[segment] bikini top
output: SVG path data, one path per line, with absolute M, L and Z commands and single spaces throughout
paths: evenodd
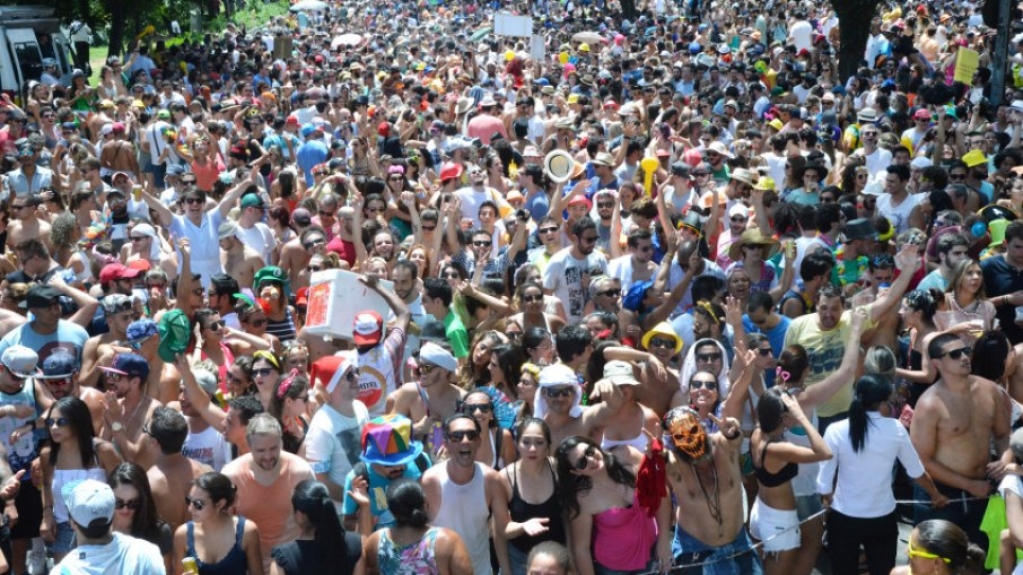
M 763 466 L 765 453 L 770 441 L 766 441 L 761 450 L 760 460 L 761 466 L 754 466 L 754 472 L 759 482 L 766 487 L 777 487 L 790 481 L 797 476 L 799 469 L 798 464 L 791 462 L 787 463 L 782 469 L 775 473 L 768 472 Z

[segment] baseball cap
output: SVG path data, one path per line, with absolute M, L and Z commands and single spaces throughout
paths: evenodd
M 132 353 L 122 353 L 115 356 L 113 363 L 109 366 L 99 366 L 101 370 L 131 377 L 136 376 L 145 381 L 148 377 L 150 368 L 147 360 L 142 356 Z
M 132 301 L 128 296 L 121 294 L 111 294 L 103 297 L 101 304 L 104 310 L 107 315 L 112 315 L 126 311 L 132 310 Z
M 36 375 L 36 379 L 41 379 L 45 380 L 54 379 L 64 379 L 72 376 L 80 368 L 75 357 L 62 348 L 48 356 L 42 363 L 42 375 Z
M 141 271 L 127 267 L 117 262 L 108 264 L 102 268 L 99 277 L 101 285 L 120 279 L 132 279 L 138 276 Z
M 12 373 L 17 377 L 23 378 L 32 377 L 37 374 L 38 356 L 36 352 L 32 349 L 24 346 L 15 345 L 6 349 L 0 357 L 0 362 Z
M 221 240 L 236 236 L 238 226 L 235 222 L 231 221 L 226 221 L 218 227 L 218 239 Z
M 603 372 L 603 377 L 616 385 L 639 385 L 639 381 L 635 377 L 633 369 L 629 363 L 619 360 L 612 360 L 605 364 Z
M 367 310 L 357 314 L 354 319 L 353 338 L 356 345 L 361 346 L 369 346 L 378 344 L 382 336 L 383 328 L 383 319 L 380 314 L 372 310 Z
M 94 479 L 86 479 L 75 486 L 66 501 L 69 514 L 72 520 L 80 526 L 87 527 L 93 523 L 100 520 L 104 523 L 111 523 L 114 515 L 115 499 L 112 489 L 107 483 L 98 481 Z
M 240 206 L 243 209 L 251 207 L 261 208 L 265 206 L 264 205 L 261 197 L 257 194 L 250 193 L 244 196 L 241 200 Z
M 153 336 L 158 335 L 158 326 L 154 320 L 147 318 L 143 318 L 138 320 L 131 322 L 126 329 L 126 337 L 130 344 L 137 344 Z
M 25 299 L 18 305 L 22 309 L 43 308 L 48 307 L 56 303 L 61 293 L 54 287 L 47 285 L 36 285 L 29 289 Z
M 191 333 L 191 325 L 187 316 L 182 309 L 174 309 L 161 316 L 158 326 L 161 339 L 158 354 L 165 362 L 175 362 L 177 354 L 183 353 L 187 350 Z

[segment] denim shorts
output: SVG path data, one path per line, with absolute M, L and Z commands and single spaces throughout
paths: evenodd
M 75 535 L 72 527 L 69 521 L 67 522 L 59 522 L 56 526 L 56 539 L 51 543 L 47 544 L 48 549 L 51 553 L 58 554 L 65 554 L 70 552 L 75 546 Z
M 679 573 L 683 575 L 762 575 L 763 571 L 759 555 L 753 547 L 745 527 L 741 527 L 736 537 L 732 542 L 719 547 L 710 547 L 682 529 L 680 525 L 676 525 L 672 546 L 672 552 L 674 560 L 672 573 Z

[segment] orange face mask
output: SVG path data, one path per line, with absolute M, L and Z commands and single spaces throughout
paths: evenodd
M 672 442 L 677 449 L 692 461 L 702 458 L 708 453 L 708 437 L 705 429 L 694 412 L 690 409 L 682 408 L 669 412 L 668 427 Z

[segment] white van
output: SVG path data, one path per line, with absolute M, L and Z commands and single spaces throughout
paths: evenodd
M 61 30 L 55 8 L 48 6 L 0 6 L 0 90 L 18 102 L 22 102 L 29 81 L 38 80 L 42 73 L 43 58 L 53 58 L 57 63 L 61 78 L 66 82 L 70 79 L 73 66 L 70 41 Z

